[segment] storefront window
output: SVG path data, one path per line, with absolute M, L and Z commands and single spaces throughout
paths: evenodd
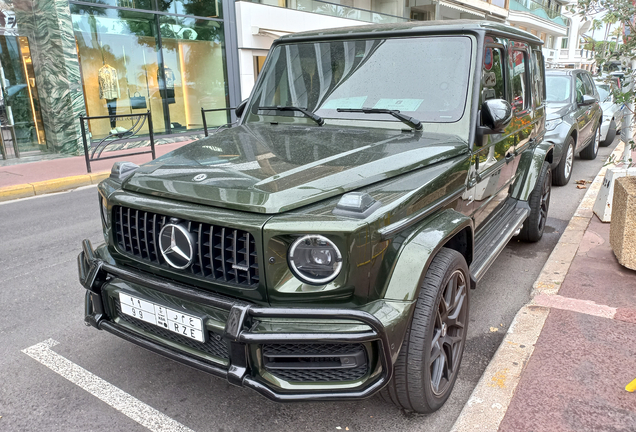
M 159 1 L 159 10 L 165 12 L 184 15 L 190 15 L 211 18 L 222 18 L 221 5 L 221 0 L 174 0 L 170 1 Z
M 0 122 L 3 156 L 25 156 L 34 151 L 38 152 L 46 149 L 44 128 L 42 122 L 36 83 L 29 45 L 27 37 L 8 35 L 0 35 Z
M 158 134 L 180 133 L 202 129 L 201 108 L 227 108 L 227 84 L 222 21 L 142 12 L 123 9 L 104 8 L 72 4 L 73 22 L 77 44 L 88 116 L 97 116 L 151 112 L 154 132 Z M 132 119 L 112 121 L 97 120 L 88 125 L 94 139 L 125 130 L 132 126 Z M 228 119 L 226 112 L 209 113 L 207 120 L 210 125 L 227 123 Z M 188 2 L 177 2 L 182 9 L 173 6 L 170 10 L 184 11 Z M 146 125 L 140 133 L 149 132 Z
M 94 3 L 99 5 L 116 7 L 137 9 L 150 10 L 156 10 L 155 0 L 82 0 L 83 2 Z M 158 0 L 161 2 L 163 0 Z

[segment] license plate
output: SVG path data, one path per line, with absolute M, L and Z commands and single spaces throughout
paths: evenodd
M 189 338 L 201 342 L 205 342 L 205 334 L 203 331 L 203 320 L 199 317 L 168 308 L 164 306 L 138 298 L 128 294 L 119 292 L 119 296 L 122 313 Z

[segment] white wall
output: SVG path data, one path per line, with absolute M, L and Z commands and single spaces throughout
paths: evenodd
M 357 26 L 369 24 L 365 22 L 300 11 L 248 2 L 238 1 L 236 7 L 241 92 L 243 100 L 248 97 L 255 83 L 254 56 L 261 56 L 266 55 L 276 37 L 274 34 L 283 34 L 341 27 Z M 259 29 L 261 34 L 252 34 Z

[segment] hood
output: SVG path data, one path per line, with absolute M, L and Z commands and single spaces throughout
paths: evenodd
M 140 167 L 122 186 L 125 190 L 165 197 L 172 199 L 252 212 L 271 214 L 287 211 L 451 158 L 468 152 L 468 144 L 455 136 L 422 132 L 408 133 L 397 130 L 378 129 L 374 130 L 329 126 L 296 126 L 261 124 L 251 124 L 224 130 L 204 139 L 193 142 Z
M 546 108 L 546 119 L 547 121 L 555 119 L 560 118 L 568 114 L 571 110 L 571 103 L 558 103 L 548 102 Z

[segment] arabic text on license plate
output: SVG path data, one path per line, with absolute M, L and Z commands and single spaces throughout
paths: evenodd
M 125 314 L 189 338 L 200 342 L 204 342 L 203 322 L 201 318 L 175 310 L 120 292 L 119 297 L 122 312 Z

